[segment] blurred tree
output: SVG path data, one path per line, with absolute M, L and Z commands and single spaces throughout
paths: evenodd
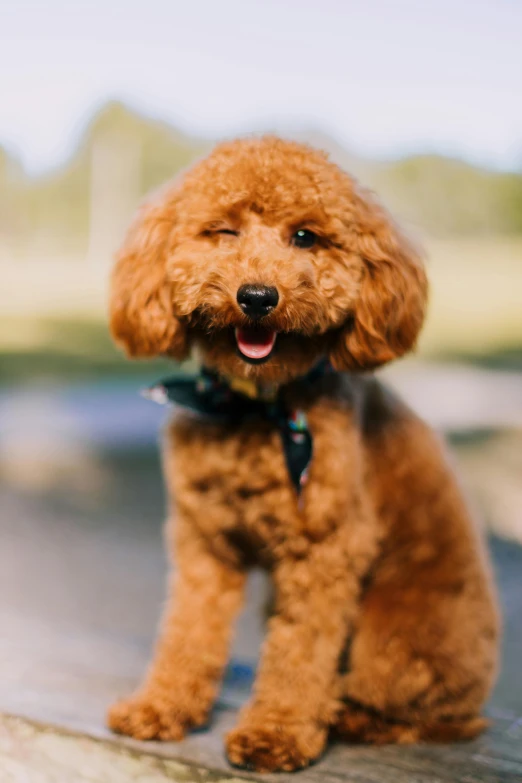
M 24 227 L 23 198 L 23 193 L 26 185 L 24 172 L 20 162 L 5 149 L 0 146 L 0 261 L 16 256 L 18 250 L 17 241 Z
M 115 128 L 110 126 L 99 130 L 92 140 L 90 154 L 90 196 L 88 258 L 91 263 L 106 262 L 111 256 L 124 233 L 131 214 L 141 194 L 141 169 L 142 147 L 141 139 L 135 128 L 129 127 Z
M 142 195 L 172 177 L 211 147 L 211 142 L 188 137 L 166 123 L 145 117 L 119 102 L 111 102 L 100 109 L 88 124 L 71 159 L 54 171 L 33 179 L 24 176 L 20 166 L 16 176 L 6 174 L 15 164 L 4 151 L 0 151 L 0 225 L 7 225 L 16 245 L 30 258 L 87 257 L 105 262 L 121 236 L 135 206 Z M 415 156 L 391 162 L 377 162 L 354 156 L 329 137 L 316 130 L 296 135 L 331 152 L 334 159 L 378 192 L 396 215 L 424 233 L 436 237 L 522 233 L 522 173 L 504 173 L 480 169 L 463 162 L 435 155 Z M 9 209 L 5 204 L 16 206 L 17 220 L 12 220 Z
M 100 256 L 105 257 L 119 238 L 135 207 L 142 195 L 174 175 L 202 152 L 204 145 L 177 132 L 166 124 L 145 118 L 116 101 L 104 106 L 94 117 L 82 135 L 75 153 L 65 165 L 45 175 L 28 182 L 23 195 L 24 208 L 30 227 L 25 249 L 32 258 L 41 255 L 75 256 L 88 254 L 91 259 Z
M 433 155 L 412 157 L 375 167 L 371 176 L 372 184 L 398 215 L 433 236 L 477 235 L 484 234 L 514 234 L 522 232 L 522 175 L 484 170 L 472 166 L 462 161 Z

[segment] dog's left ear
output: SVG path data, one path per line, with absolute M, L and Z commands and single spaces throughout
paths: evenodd
M 358 193 L 356 197 L 356 210 L 351 219 L 355 221 L 353 239 L 353 246 L 363 263 L 362 279 L 358 298 L 353 311 L 335 341 L 330 357 L 333 366 L 339 370 L 370 370 L 401 356 L 413 348 L 424 319 L 427 300 L 427 280 L 420 254 L 402 234 L 386 211 L 372 200 L 370 195 Z
M 182 360 L 188 353 L 188 344 L 185 326 L 173 313 L 173 291 L 166 274 L 166 261 L 171 248 L 171 236 L 176 220 L 176 190 L 168 189 L 158 194 L 140 209 L 119 252 L 111 279 L 110 302 L 110 326 L 113 338 L 131 357 L 149 357 L 162 354 Z

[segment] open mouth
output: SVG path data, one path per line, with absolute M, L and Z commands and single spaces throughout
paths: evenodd
M 268 360 L 275 346 L 277 334 L 275 331 L 256 327 L 235 328 L 235 336 L 238 350 L 242 357 L 253 363 L 260 363 Z

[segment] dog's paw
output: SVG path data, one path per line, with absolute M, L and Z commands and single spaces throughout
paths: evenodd
M 165 699 L 155 698 L 140 694 L 114 704 L 108 711 L 107 722 L 110 729 L 117 733 L 127 735 L 136 739 L 145 740 L 157 739 L 167 741 L 179 741 L 184 737 L 189 727 L 189 721 L 176 708 L 175 704 Z
M 261 723 L 254 725 L 240 726 L 229 733 L 226 738 L 226 746 L 227 758 L 232 765 L 245 769 L 262 773 L 282 771 L 293 771 L 307 767 L 321 755 L 326 741 L 326 731 L 312 725 L 289 725 L 281 724 L 268 726 Z

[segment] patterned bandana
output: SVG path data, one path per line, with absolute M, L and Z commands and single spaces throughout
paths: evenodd
M 239 378 L 226 379 L 203 367 L 200 374 L 192 377 L 182 376 L 171 376 L 146 389 L 142 393 L 145 397 L 161 404 L 171 403 L 215 422 L 234 424 L 257 417 L 272 422 L 280 432 L 289 476 L 298 494 L 306 483 L 313 450 L 313 443 L 305 412 L 301 409 L 289 410 L 283 400 L 278 386 L 270 384 L 259 384 Z M 331 369 L 328 363 L 323 360 L 301 380 L 309 383 L 321 377 Z

